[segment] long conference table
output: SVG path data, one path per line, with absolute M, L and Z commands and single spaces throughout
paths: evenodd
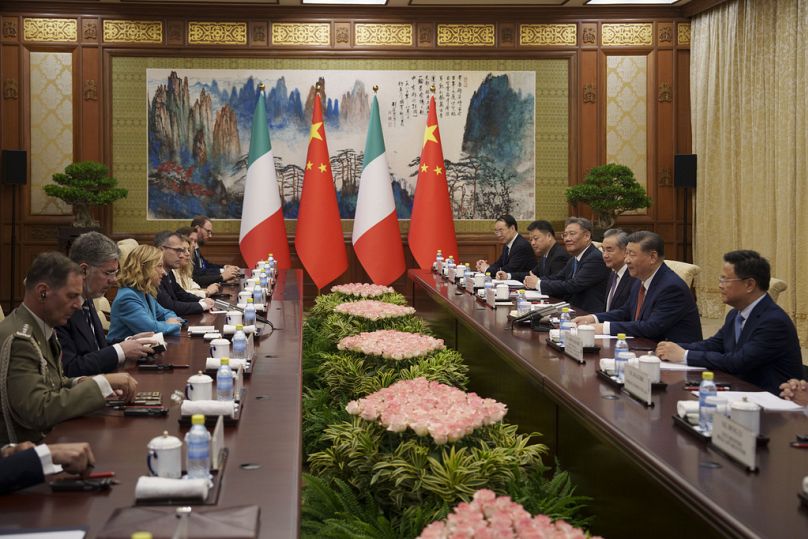
M 228 451 L 217 505 L 193 506 L 199 509 L 256 505 L 260 507 L 260 538 L 297 538 L 299 531 L 301 472 L 301 412 L 302 274 L 299 269 L 280 273 L 267 317 L 276 329 L 272 332 L 265 331 L 256 344 L 256 355 L 252 374 L 245 379 L 245 399 L 238 425 L 225 426 L 224 440 Z M 184 329 L 180 335 L 166 337 L 167 349 L 158 362 L 191 365 L 190 369 L 175 369 L 171 371 L 142 371 L 127 362 L 126 368 L 139 382 L 138 391 L 161 391 L 164 405 L 171 409 L 166 417 L 124 417 L 123 412 L 107 409 L 60 424 L 47 436 L 46 443 L 86 441 L 90 443 L 96 459 L 96 469 L 113 471 L 118 482 L 109 492 L 93 493 L 76 492 L 54 493 L 44 484 L 0 498 L 0 529 L 87 527 L 89 538 L 97 535 L 115 509 L 134 506 L 135 485 L 139 476 L 149 474 L 146 466 L 147 442 L 166 431 L 183 439 L 188 427 L 179 425 L 179 406 L 168 399 L 174 390 L 183 389 L 188 376 L 204 369 L 209 345 L 202 337 L 191 337 Z M 191 325 L 213 325 L 221 329 L 224 315 L 204 314 L 188 318 Z
M 753 473 L 673 424 L 677 401 L 691 398 L 684 389 L 687 373 L 662 371 L 666 389 L 653 395 L 654 407 L 647 408 L 598 377 L 598 357 L 613 357 L 611 340 L 598 340 L 601 351 L 585 355 L 586 364 L 581 365 L 546 345 L 546 334 L 523 327 L 512 328 L 508 320 L 509 307 L 489 308 L 461 289 L 434 274 L 419 270 L 409 270 L 413 303 L 418 314 L 429 320 L 435 333 L 463 355 L 470 368 L 470 389 L 509 405 L 505 421 L 519 425 L 522 432 L 541 432 L 538 441 L 550 447 L 546 462 L 552 466 L 554 457 L 572 477 L 579 494 L 593 497 L 589 507 L 595 517 L 590 531 L 608 537 L 700 538 L 713 537 L 751 537 L 784 538 L 808 537 L 808 514 L 797 497 L 804 476 L 808 475 L 808 450 L 789 447 L 796 434 L 808 434 L 808 417 L 803 413 L 764 413 L 761 432 L 770 438 L 768 445 L 757 450 L 758 473 Z M 760 390 L 729 375 L 716 372 L 716 381 L 731 383 L 733 390 Z M 653 344 L 639 340 L 635 344 Z

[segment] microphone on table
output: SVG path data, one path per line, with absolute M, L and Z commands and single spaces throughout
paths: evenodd
M 228 310 L 236 310 L 244 313 L 244 309 L 237 306 L 218 299 L 214 299 L 214 303 L 217 307 L 222 308 Z M 272 331 L 276 329 L 272 322 L 266 318 L 256 313 L 256 321 L 269 325 Z
M 548 316 L 556 312 L 559 312 L 562 308 L 570 306 L 568 302 L 561 302 L 554 304 L 547 304 L 522 315 L 516 317 L 512 320 L 511 327 L 512 331 L 517 323 L 532 323 L 537 318 L 543 318 L 544 316 Z

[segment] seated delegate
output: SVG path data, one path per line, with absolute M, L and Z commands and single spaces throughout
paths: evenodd
M 19 444 L 6 444 L 0 451 L 0 495 L 5 494 L 44 482 L 46 475 L 61 472 L 55 465 L 60 465 L 65 472 L 84 476 L 94 466 L 95 460 L 89 444 L 83 443 L 41 444 L 37 446 L 30 442 L 24 442 Z

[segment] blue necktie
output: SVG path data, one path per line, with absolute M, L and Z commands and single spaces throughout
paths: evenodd
M 742 332 L 743 323 L 745 319 L 740 313 L 736 316 L 735 323 L 735 340 L 736 344 L 739 340 Z
M 573 258 L 572 271 L 572 275 L 570 276 L 574 276 L 577 270 L 577 265 L 578 261 L 577 258 Z

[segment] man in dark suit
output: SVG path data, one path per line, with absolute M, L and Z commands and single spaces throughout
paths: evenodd
M 670 342 L 660 342 L 657 348 L 657 354 L 661 359 L 731 373 L 776 395 L 780 393 L 780 385 L 794 378 L 801 378 L 803 372 L 800 346 L 795 327 L 790 318 L 769 296 L 770 267 L 767 260 L 754 251 L 740 250 L 725 254 L 719 286 L 723 301 L 733 308 L 726 317 L 724 325 L 713 337 L 703 341 L 677 344 Z
M 215 303 L 209 298 L 201 299 L 197 296 L 186 291 L 178 284 L 172 270 L 179 268 L 186 257 L 190 256 L 180 236 L 176 232 L 164 231 L 155 235 L 154 244 L 163 251 L 163 264 L 166 272 L 158 287 L 157 302 L 163 307 L 172 311 L 180 316 L 191 314 L 198 314 L 211 309 Z
M 604 234 L 602 245 L 604 264 L 611 270 L 607 286 L 606 311 L 621 308 L 629 299 L 632 286 L 636 280 L 629 274 L 625 261 L 628 234 L 620 229 L 616 228 L 607 230 Z
M 197 242 L 198 246 L 193 253 L 193 279 L 203 287 L 206 287 L 212 284 L 230 281 L 238 277 L 239 271 L 238 266 L 215 264 L 207 260 L 201 253 L 200 248 L 205 245 L 208 239 L 213 236 L 213 225 L 209 218 L 200 215 L 193 218 L 190 226 L 197 232 Z
M 596 323 L 596 333 L 615 335 L 619 333 L 658 341 L 671 340 L 686 342 L 701 340 L 702 336 L 700 320 L 693 296 L 687 284 L 664 264 L 664 242 L 658 234 L 648 231 L 639 231 L 629 235 L 626 253 L 626 261 L 630 274 L 638 280 L 632 287 L 629 301 L 620 308 L 576 318 L 575 323 Z
M 128 359 L 143 358 L 147 353 L 150 345 L 148 339 L 152 334 L 148 333 L 137 335 L 125 341 L 111 345 L 107 344 L 104 330 L 92 299 L 104 296 L 111 286 L 116 284 L 119 262 L 119 253 L 117 245 L 112 240 L 97 232 L 89 232 L 79 236 L 71 245 L 70 257 L 81 269 L 84 279 L 82 308 L 73 313 L 65 325 L 56 327 L 55 331 L 62 346 L 62 363 L 66 376 L 88 376 L 116 371 Z
M 569 255 L 561 244 L 556 241 L 555 232 L 551 224 L 545 220 L 532 221 L 528 227 L 528 240 L 538 260 L 536 266 L 528 272 L 516 271 L 509 273 L 500 270 L 496 275 L 497 280 L 512 279 L 522 281 L 530 275 L 541 278 L 554 274 L 562 270 L 569 259 Z
M 495 234 L 499 242 L 504 245 L 502 253 L 498 260 L 489 265 L 487 261 L 481 259 L 476 262 L 477 271 L 488 273 L 494 276 L 500 271 L 508 272 L 529 271 L 536 263 L 535 255 L 528 241 L 519 234 L 517 222 L 513 216 L 506 214 L 499 217 L 495 223 Z
M 562 270 L 546 278 L 541 278 L 529 276 L 525 278 L 525 286 L 537 289 L 540 293 L 562 299 L 574 306 L 590 312 L 601 310 L 605 307 L 606 287 L 609 271 L 605 265 L 601 253 L 591 242 L 592 223 L 587 218 L 569 217 L 566 222 L 563 237 L 566 250 L 571 256 Z
M 90 446 L 86 443 L 43 444 L 36 446 L 30 442 L 25 442 L 18 444 L 8 444 L 2 448 L 2 454 L 0 460 L 0 495 L 10 493 L 43 482 L 48 474 L 58 473 L 63 470 L 69 473 L 84 475 L 94 466 L 95 460 Z

